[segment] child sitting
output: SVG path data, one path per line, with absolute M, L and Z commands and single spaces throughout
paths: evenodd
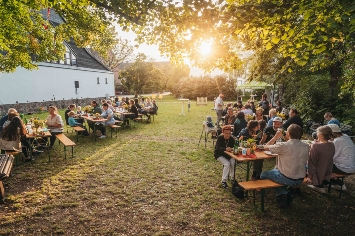
M 68 116 L 68 122 L 71 127 L 72 127 L 78 126 L 84 128 L 85 130 L 81 132 L 80 130 L 78 133 L 78 134 L 85 135 L 83 136 L 88 136 L 89 134 L 87 130 L 86 131 L 86 127 L 83 126 L 83 124 L 76 122 L 74 118 L 75 114 L 75 112 L 74 111 L 70 111 L 68 114 L 69 118 Z

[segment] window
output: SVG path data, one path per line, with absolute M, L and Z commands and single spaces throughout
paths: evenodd
M 63 59 L 62 59 L 58 61 L 51 61 L 51 63 L 58 64 L 73 66 L 75 66 L 77 65 L 77 61 L 76 57 L 72 51 L 65 45 L 66 51 L 64 55 L 63 54 Z
M 105 79 L 105 83 L 108 84 L 108 81 L 106 77 Z
M 97 84 L 100 84 L 99 77 L 97 77 Z

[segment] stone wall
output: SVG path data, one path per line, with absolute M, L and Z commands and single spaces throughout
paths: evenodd
M 63 109 L 67 108 L 70 104 L 74 104 L 84 107 L 82 106 L 90 105 L 93 100 L 95 100 L 99 103 L 102 99 L 105 99 L 105 97 L 101 97 L 97 98 L 88 98 L 76 99 L 53 101 L 34 102 L 28 103 L 4 104 L 0 105 L 0 114 L 1 116 L 6 115 L 9 108 L 14 108 L 20 113 L 26 114 L 31 113 L 35 113 L 44 112 L 40 110 L 43 109 L 45 110 L 43 111 L 47 111 L 48 106 L 53 105 L 51 106 L 55 106 L 59 109 Z

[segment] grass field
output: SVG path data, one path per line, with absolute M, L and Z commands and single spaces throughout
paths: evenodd
M 322 195 L 302 186 L 302 195 L 295 196 L 292 206 L 282 211 L 278 208 L 273 190 L 267 190 L 265 199 L 266 213 L 260 213 L 258 201 L 255 209 L 252 203 L 252 197 L 242 200 L 235 198 L 230 191 L 220 188 L 222 166 L 213 158 L 213 147 L 210 139 L 205 151 L 203 143 L 198 147 L 203 122 L 208 114 L 215 118 L 215 112 L 211 110 L 212 102 L 207 106 L 195 106 L 192 101 L 190 113 L 185 109 L 185 116 L 180 116 L 182 103 L 167 95 L 163 101 L 158 101 L 159 113 L 151 124 L 137 123 L 136 127 L 120 130 L 118 137 L 94 140 L 93 136 L 81 138 L 74 149 L 74 158 L 63 159 L 63 147 L 57 142 L 51 152 L 51 163 L 45 153 L 36 157 L 36 161 L 31 163 L 21 163 L 13 168 L 11 177 L 5 181 L 6 191 L 6 204 L 0 205 L 0 235 L 185 235 L 354 235 L 355 218 L 354 177 L 346 180 L 348 191 L 345 191 L 342 198 L 338 200 L 338 192 L 333 190 L 331 194 Z M 267 160 L 263 169 L 271 169 L 275 160 Z M 238 168 L 237 173 L 238 178 L 245 176 L 245 172 Z M 67 133 L 68 137 L 75 141 L 75 133 Z M 46 113 L 39 116 L 46 117 Z

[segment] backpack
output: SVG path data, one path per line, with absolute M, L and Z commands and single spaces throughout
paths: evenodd
M 232 193 L 235 197 L 240 199 L 244 199 L 244 188 L 243 188 L 239 185 L 237 181 L 234 181 L 233 184 L 232 189 Z

